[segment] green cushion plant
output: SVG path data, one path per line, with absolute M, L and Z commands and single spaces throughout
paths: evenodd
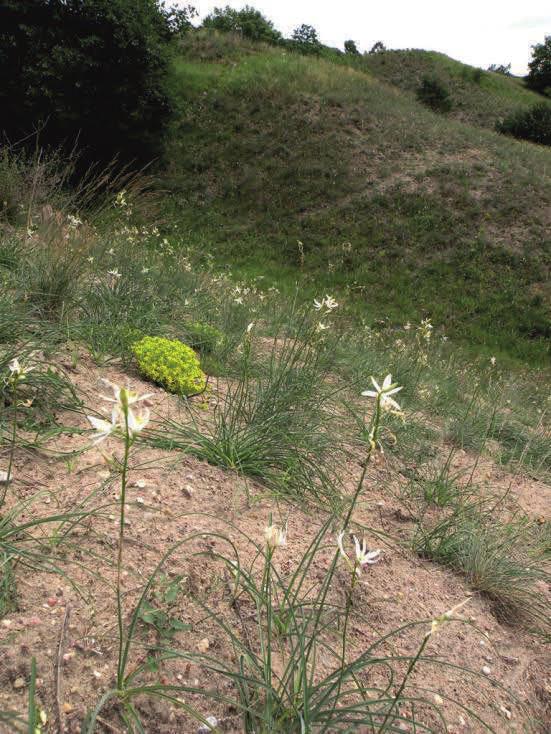
M 147 336 L 132 345 L 132 351 L 136 359 L 140 371 L 143 376 L 160 385 L 168 391 L 181 395 L 190 396 L 202 392 L 206 386 L 206 375 L 202 370 L 197 356 L 191 348 L 178 340 L 173 340 L 162 337 L 155 337 Z

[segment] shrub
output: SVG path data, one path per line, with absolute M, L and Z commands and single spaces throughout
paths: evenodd
M 517 110 L 501 122 L 497 122 L 496 129 L 500 132 L 518 138 L 545 145 L 551 145 L 551 105 L 543 102 L 525 110 Z
M 502 64 L 492 64 L 488 67 L 488 71 L 491 72 L 501 74 L 507 76 L 511 76 L 511 63 L 507 64 L 508 65 Z
M 164 9 L 154 0 L 32 0 L 22 3 L 17 0 L 6 0 L 2 4 L 2 22 L 0 30 L 0 132 L 13 141 L 31 136 L 28 143 L 34 148 L 33 132 L 39 131 L 39 142 L 46 147 L 64 145 L 69 151 L 77 144 L 81 151 L 83 170 L 96 162 L 108 163 L 116 157 L 122 163 L 135 162 L 139 164 L 148 162 L 159 153 L 162 131 L 170 113 L 171 106 L 164 85 L 169 60 L 168 43 L 173 34 L 183 27 L 181 15 Z
M 451 111 L 452 104 L 449 93 L 445 86 L 440 80 L 434 77 L 424 77 L 417 91 L 417 96 L 418 100 L 428 107 L 437 112 L 443 113 Z
M 202 352 L 212 352 L 224 342 L 224 334 L 217 328 L 202 322 L 192 322 L 185 324 L 184 330 L 186 342 L 195 349 Z
M 532 46 L 532 60 L 529 64 L 529 73 L 526 79 L 527 85 L 536 91 L 547 95 L 551 89 L 551 36 L 546 36 L 543 43 Z
M 199 361 L 193 350 L 182 342 L 161 337 L 152 337 L 146 336 L 132 346 L 132 351 L 136 359 L 140 372 L 147 378 L 160 385 L 170 392 L 187 396 L 197 394 L 206 388 L 206 377 L 201 369 Z
M 347 40 L 344 44 L 344 50 L 346 54 L 354 55 L 358 55 L 359 53 L 356 43 L 354 40 Z
M 370 48 L 369 54 L 383 53 L 387 50 L 386 47 L 382 41 L 378 41 L 376 42 L 375 42 L 371 49 Z
M 261 12 L 249 6 L 236 10 L 227 5 L 225 8 L 216 8 L 203 20 L 203 27 L 220 31 L 237 33 L 250 40 L 276 44 L 282 39 L 281 33 L 276 30 L 272 22 L 263 16 Z

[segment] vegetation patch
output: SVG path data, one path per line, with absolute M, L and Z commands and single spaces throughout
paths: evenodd
M 191 348 L 177 340 L 172 340 L 161 337 L 151 337 L 147 336 L 132 345 L 132 350 L 137 362 L 140 372 L 148 379 L 160 385 L 170 392 L 185 396 L 195 395 L 203 391 L 206 386 L 206 377 L 201 369 L 199 359 Z

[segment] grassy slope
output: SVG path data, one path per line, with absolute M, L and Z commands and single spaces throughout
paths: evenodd
M 494 129 L 496 121 L 510 113 L 512 109 L 531 106 L 542 101 L 542 97 L 527 89 L 520 78 L 484 71 L 457 61 L 441 53 L 418 50 L 404 50 L 368 55 L 357 62 L 381 80 L 414 94 L 424 76 L 436 77 L 442 81 L 450 93 L 453 105 L 450 117 Z
M 200 244 L 250 271 L 296 280 L 301 268 L 320 288 L 345 289 L 355 296 L 355 307 L 371 319 L 382 318 L 398 323 L 428 315 L 456 336 L 530 360 L 543 361 L 548 347 L 549 261 L 550 151 L 433 114 L 408 95 L 377 80 L 373 74 L 330 62 L 271 49 L 242 46 L 236 40 L 196 37 L 175 64 L 174 85 L 181 106 L 169 146 L 170 182 L 180 220 L 188 226 L 190 243 Z M 303 242 L 303 259 L 297 242 Z

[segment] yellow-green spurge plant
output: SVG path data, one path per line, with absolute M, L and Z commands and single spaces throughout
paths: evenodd
M 206 376 L 202 370 L 197 356 L 191 348 L 179 341 L 161 337 L 146 336 L 132 345 L 132 351 L 137 361 L 138 368 L 143 376 L 160 385 L 168 391 L 181 395 L 190 396 L 202 392 L 206 385 Z

